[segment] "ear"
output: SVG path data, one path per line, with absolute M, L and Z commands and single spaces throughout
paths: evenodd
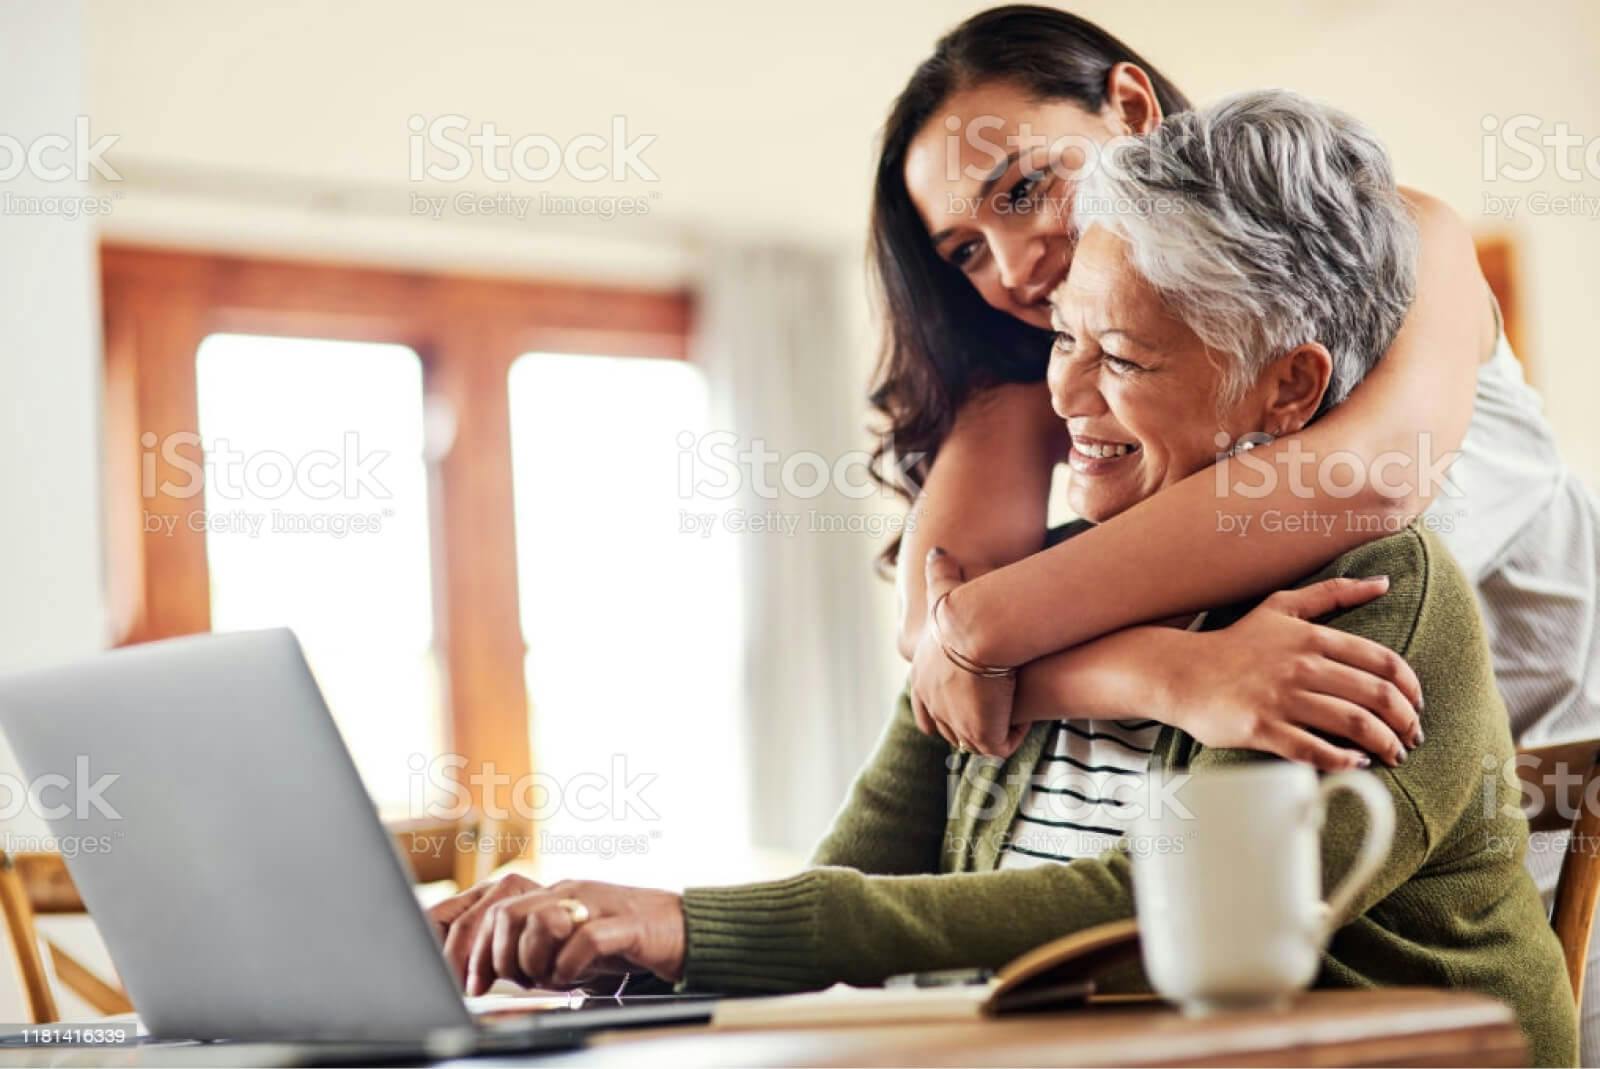
M 1300 346 L 1278 358 L 1266 370 L 1258 381 L 1263 404 L 1262 426 L 1276 436 L 1294 433 L 1306 426 L 1316 415 L 1331 380 L 1332 356 L 1320 343 L 1309 343 Z
M 1140 67 L 1127 61 L 1113 66 L 1107 76 L 1105 112 L 1107 118 L 1118 132 L 1135 135 L 1150 133 L 1163 118 L 1160 102 L 1148 74 Z

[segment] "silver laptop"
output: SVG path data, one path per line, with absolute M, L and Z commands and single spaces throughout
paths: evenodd
M 66 863 L 111 954 L 141 1021 L 151 1035 L 176 1039 L 424 1042 L 472 1034 L 473 1020 L 410 885 L 406 866 L 380 822 L 291 631 L 278 630 L 185 638 L 115 651 L 81 664 L 0 679 L 0 723 L 30 784 L 51 784 L 39 799 L 53 836 L 72 847 Z M 620 1023 L 707 1019 L 710 1002 L 697 1005 L 614 1010 Z M 557 1012 L 562 1027 L 606 1019 L 602 1013 Z

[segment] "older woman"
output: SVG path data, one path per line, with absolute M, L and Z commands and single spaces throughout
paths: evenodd
M 1074 439 L 1070 499 L 1088 523 L 1106 520 L 1215 461 L 1218 444 L 1298 431 L 1345 397 L 1377 361 L 1400 325 L 1414 287 L 1415 232 L 1379 143 L 1355 122 L 1285 94 L 1249 94 L 1200 113 L 1175 116 L 1146 138 L 1126 144 L 1080 188 L 1076 214 L 1084 228 L 1067 283 L 1053 298 L 1057 340 L 1048 377 L 1055 407 Z M 967 965 L 997 965 L 1049 939 L 1134 912 L 1126 852 L 1093 853 L 1094 837 L 1121 834 L 1117 785 L 1153 768 L 1196 769 L 1262 759 L 1262 754 L 1204 747 L 1179 729 L 1134 720 L 1056 721 L 1066 710 L 1043 696 L 1030 704 L 1042 716 L 1005 761 L 965 756 L 917 730 L 909 702 L 903 702 L 808 871 L 782 881 L 672 893 L 579 882 L 540 887 L 515 877 L 477 888 L 435 907 L 448 958 L 474 992 L 499 976 L 525 983 L 572 985 L 631 970 L 711 991 L 776 991 L 879 982 L 892 973 Z M 1317 983 L 1330 986 L 1418 984 L 1472 988 L 1499 996 L 1516 1008 L 1538 1064 L 1571 1064 L 1575 1057 L 1574 1011 L 1560 953 L 1522 859 L 1527 827 L 1489 768 L 1513 756 L 1471 588 L 1435 537 L 1410 528 L 1348 552 L 1314 579 L 1387 577 L 1388 594 L 1365 604 L 1326 586 L 1334 630 L 1378 642 L 1410 664 L 1426 696 L 1422 741 L 1400 765 L 1375 772 L 1393 796 L 1398 825 L 1389 861 L 1330 944 Z M 1335 876 L 1351 864 L 1361 833 L 1358 812 L 1335 802 L 1324 839 L 1324 868 Z M 1268 610 L 1265 606 L 1228 606 L 1168 624 L 1209 631 Z M 933 597 L 959 583 L 959 566 L 936 551 L 928 564 Z M 1160 642 L 1160 628 L 1125 631 L 1123 641 Z M 1120 760 L 1084 759 L 1084 745 L 1121 753 Z

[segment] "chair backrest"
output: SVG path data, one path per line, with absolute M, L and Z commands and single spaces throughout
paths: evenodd
M 385 822 L 412 874 L 414 884 L 423 884 L 450 881 L 461 891 L 488 877 L 502 860 L 497 846 L 499 839 L 486 819 L 473 815 L 459 820 L 425 818 Z
M 1600 894 L 1600 799 L 1590 787 L 1600 790 L 1600 778 L 1595 777 L 1600 756 L 1600 738 L 1526 749 L 1517 754 L 1516 769 L 1522 785 L 1523 807 L 1533 833 L 1571 832 L 1557 883 L 1551 922 L 1562 947 L 1574 996 L 1581 1006 L 1589 944 Z
M 0 851 L 0 909 L 32 1023 L 41 1024 L 59 1021 L 59 1011 L 50 982 L 50 974 L 103 1015 L 132 1013 L 132 1005 L 120 987 L 101 978 L 53 940 L 38 933 L 36 917 L 88 913 L 61 855 L 47 852 L 8 854 Z M 498 863 L 496 851 L 484 848 L 485 824 L 474 815 L 461 820 L 410 820 L 386 823 L 417 884 L 450 881 L 462 890 L 486 877 Z M 50 968 L 45 967 L 44 950 L 50 954 Z

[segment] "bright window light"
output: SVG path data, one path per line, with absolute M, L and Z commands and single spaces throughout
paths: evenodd
M 207 547 L 213 628 L 222 631 L 288 626 L 296 632 L 370 792 L 385 810 L 397 813 L 407 802 L 413 755 L 437 754 L 441 743 L 441 690 L 432 611 L 422 369 L 416 352 L 399 345 L 217 333 L 205 339 L 196 356 L 199 427 L 206 452 Z
M 541 874 L 671 886 L 738 873 L 749 851 L 743 732 L 737 712 L 742 642 L 738 595 L 739 563 L 726 541 L 680 530 L 680 512 L 697 504 L 679 498 L 679 459 L 684 439 L 708 431 L 708 389 L 702 372 L 682 361 L 534 353 L 519 358 L 510 374 L 521 622 L 527 643 L 534 769 L 563 800 L 541 816 L 537 849 Z

